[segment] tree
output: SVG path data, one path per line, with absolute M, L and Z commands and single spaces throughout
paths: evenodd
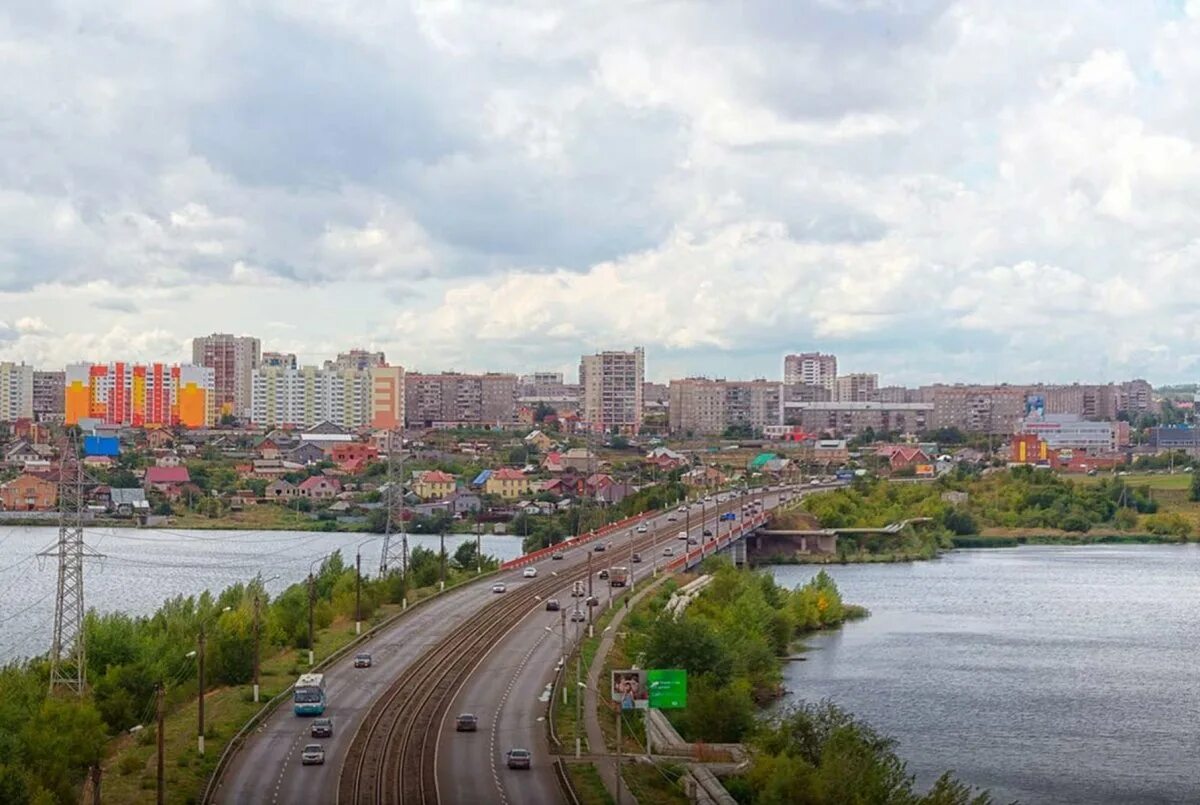
M 529 452 L 527 448 L 523 445 L 519 445 L 511 448 L 507 454 L 507 463 L 514 465 L 524 466 L 528 462 Z
M 96 708 L 88 701 L 47 698 L 42 704 L 36 717 L 24 724 L 21 733 L 26 755 L 44 787 L 50 791 L 61 801 L 74 801 L 73 788 L 86 770 L 102 758 L 107 736 L 104 724 Z
M 1200 501 L 1200 466 L 1193 469 L 1190 492 L 1190 500 L 1195 501 Z

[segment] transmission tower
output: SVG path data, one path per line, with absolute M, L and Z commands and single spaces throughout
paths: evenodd
M 387 483 L 388 492 L 385 497 L 386 517 L 380 568 L 380 577 L 399 567 L 400 573 L 407 574 L 408 562 L 408 546 L 404 515 L 405 508 L 403 478 L 403 430 L 388 432 Z M 396 527 L 400 528 L 400 540 L 394 539 Z
M 57 582 L 55 614 L 51 649 L 50 692 L 64 687 L 82 696 L 86 682 L 86 662 L 83 620 L 85 611 L 83 561 L 85 557 L 101 556 L 85 546 L 83 538 L 84 486 L 84 472 L 76 435 L 72 432 L 61 444 L 58 489 L 59 533 L 57 542 L 38 555 L 57 559 Z

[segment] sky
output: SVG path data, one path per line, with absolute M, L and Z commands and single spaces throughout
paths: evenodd
M 882 383 L 1098 381 L 1144 377 L 1158 384 L 1200 379 L 1200 106 L 1200 2 L 1080 0 L 534 1 L 171 0 L 8 0 L 0 11 L 0 358 L 51 368 L 82 360 L 187 360 L 190 337 L 216 331 L 250 334 L 311 364 L 353 347 L 383 349 L 391 361 L 416 370 L 560 370 L 573 378 L 581 353 L 644 346 L 650 380 L 695 375 L 779 378 L 785 352 L 836 352 L 841 371 L 878 371 Z

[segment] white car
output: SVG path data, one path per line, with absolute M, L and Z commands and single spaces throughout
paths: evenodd
M 308 744 L 303 748 L 301 756 L 302 765 L 324 765 L 325 755 L 322 745 L 318 744 Z
M 666 557 L 670 557 L 674 555 L 673 547 L 667 546 L 662 550 L 662 555 Z
M 635 529 L 637 533 L 647 533 L 648 531 L 647 524 L 643 523 L 638 525 Z
M 684 540 L 688 540 L 688 534 L 686 531 L 682 531 L 677 534 L 677 539 Z
M 493 585 L 491 589 L 493 593 L 506 593 L 506 585 L 502 583 L 497 583 Z
M 531 566 L 524 568 L 523 575 L 524 578 L 536 578 L 538 572 L 536 567 Z

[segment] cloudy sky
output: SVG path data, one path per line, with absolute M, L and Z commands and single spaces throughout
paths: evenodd
M 778 377 L 785 351 L 833 350 L 846 371 L 879 371 L 884 382 L 1148 379 L 1161 384 L 1200 376 L 1200 2 L 1081 0 L 895 0 L 472 2 L 153 0 L 8 0 L 0 11 L 0 356 L 50 366 L 76 360 L 183 360 L 189 337 L 216 330 L 250 333 L 311 363 L 354 345 L 385 349 L 392 360 L 417 369 L 562 369 L 573 375 L 581 352 L 644 345 L 652 379 L 694 374 Z

